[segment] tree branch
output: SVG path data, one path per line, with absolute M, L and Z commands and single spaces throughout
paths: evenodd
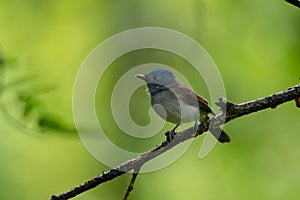
M 149 151 L 144 153 L 139 156 L 124 163 L 82 184 L 68 191 L 58 195 L 53 195 L 50 200 L 64 200 L 69 199 L 75 196 L 93 188 L 97 186 L 102 183 L 109 181 L 115 178 L 132 170 L 140 169 L 139 168 L 148 161 L 162 154 L 180 143 L 192 138 L 196 137 L 207 131 L 210 125 L 216 127 L 226 123 L 236 118 L 259 111 L 264 109 L 271 108 L 275 108 L 280 104 L 300 98 L 300 84 L 283 91 L 276 93 L 266 97 L 251 101 L 239 104 L 234 104 L 227 101 L 224 97 L 219 98 L 219 102 L 215 103 L 221 108 L 222 113 L 217 115 L 213 117 L 207 121 L 200 124 L 197 132 L 194 128 L 190 128 L 179 133 L 175 135 L 174 139 L 170 141 L 165 141 L 156 147 Z M 136 176 L 133 176 L 131 183 L 135 181 Z
M 287 2 L 299 8 L 300 8 L 300 0 L 284 0 Z

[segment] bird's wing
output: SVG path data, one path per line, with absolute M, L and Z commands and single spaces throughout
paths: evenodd
M 180 84 L 173 87 L 170 87 L 171 91 L 173 91 L 180 100 L 185 103 L 192 106 L 199 107 L 199 109 L 208 113 L 212 113 L 212 111 L 208 105 L 208 101 L 203 97 L 196 94 L 188 87 L 184 85 Z

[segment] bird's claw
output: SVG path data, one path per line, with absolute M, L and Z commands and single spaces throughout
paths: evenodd
M 173 137 L 177 134 L 176 133 L 174 129 L 171 130 L 166 132 L 165 134 L 167 142 L 169 142 L 175 138 Z
M 179 125 L 178 123 L 172 130 L 165 133 L 166 138 L 167 142 L 169 142 L 174 139 L 174 137 L 176 134 L 175 129 L 176 131 L 176 129 Z

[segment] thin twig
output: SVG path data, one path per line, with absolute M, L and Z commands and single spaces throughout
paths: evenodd
M 300 8 L 300 0 L 284 0 L 287 2 L 299 8 Z
M 124 197 L 123 196 L 123 200 L 127 200 L 128 197 L 130 193 L 133 189 L 134 184 L 137 177 L 139 173 L 140 169 L 139 167 L 138 169 L 133 172 L 132 174 L 132 178 L 130 182 Z
M 68 191 L 58 195 L 53 195 L 50 200 L 66 200 L 93 188 L 102 183 L 106 182 L 115 178 L 125 173 L 142 166 L 147 162 L 160 155 L 179 144 L 187 140 L 195 137 L 207 131 L 210 125 L 216 127 L 226 123 L 236 118 L 268 108 L 275 108 L 280 104 L 300 98 L 300 84 L 295 86 L 287 89 L 287 90 L 280 92 L 255 100 L 239 104 L 234 104 L 228 101 L 224 98 L 220 98 L 218 103 L 216 103 L 220 108 L 221 106 L 222 113 L 215 116 L 207 121 L 200 124 L 197 133 L 194 128 L 190 128 L 179 133 L 175 135 L 174 139 L 170 141 L 165 141 L 156 147 L 149 151 L 144 153 L 139 156 L 124 163 L 114 168 L 109 171 L 102 174 Z

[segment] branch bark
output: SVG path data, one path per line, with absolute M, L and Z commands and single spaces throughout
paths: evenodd
M 275 109 L 280 104 L 300 98 L 300 84 L 286 90 L 255 100 L 239 104 L 234 104 L 228 101 L 223 97 L 219 98 L 219 100 L 216 104 L 221 108 L 222 113 L 217 115 L 213 117 L 207 121 L 200 124 L 197 132 L 193 127 L 185 130 L 175 135 L 174 139 L 170 141 L 165 141 L 156 147 L 149 151 L 144 153 L 139 156 L 124 163 L 92 179 L 68 191 L 58 195 L 52 195 L 51 200 L 64 200 L 69 199 L 78 195 L 97 186 L 102 183 L 109 181 L 121 175 L 133 170 L 138 169 L 144 164 L 148 161 L 162 154 L 180 143 L 192 138 L 196 137 L 200 135 L 208 130 L 209 126 L 217 127 L 239 117 L 269 108 Z

